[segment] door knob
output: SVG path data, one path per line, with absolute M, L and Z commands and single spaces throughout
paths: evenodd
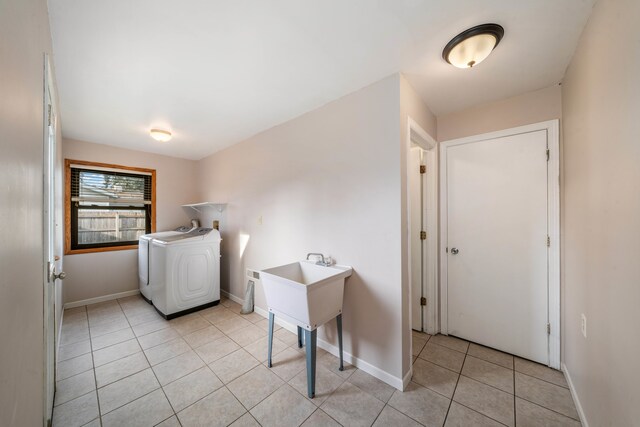
M 452 248 L 451 251 L 452 255 L 455 255 L 459 253 L 459 250 L 456 248 Z
M 52 281 L 54 281 L 57 279 L 64 280 L 66 277 L 66 273 L 63 271 L 57 274 L 56 275 L 55 269 L 52 274 Z

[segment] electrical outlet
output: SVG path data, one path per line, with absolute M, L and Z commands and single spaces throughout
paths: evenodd
M 587 321 L 586 317 L 584 313 L 582 313 L 581 316 L 581 332 L 584 338 L 588 337 L 587 336 Z
M 257 220 L 258 225 L 262 225 L 263 223 L 263 217 L 264 216 L 260 215 Z
M 247 277 L 248 277 L 255 280 L 259 280 L 260 278 L 259 272 L 249 269 L 247 269 L 246 272 Z

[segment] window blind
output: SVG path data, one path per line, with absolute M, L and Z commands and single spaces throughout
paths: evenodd
M 78 168 L 71 166 L 71 201 L 83 204 L 92 204 L 106 206 L 138 206 L 152 204 L 152 175 L 111 170 Z

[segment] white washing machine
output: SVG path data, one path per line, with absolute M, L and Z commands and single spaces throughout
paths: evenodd
M 151 303 L 151 290 L 149 285 L 150 253 L 150 242 L 155 238 L 167 237 L 184 234 L 194 229 L 194 227 L 186 226 L 181 226 L 174 230 L 147 234 L 140 236 L 138 248 L 138 255 L 139 289 L 143 297 L 147 302 Z
M 210 228 L 197 228 L 189 232 L 170 236 L 153 238 L 150 243 L 150 272 L 149 280 L 153 305 L 165 318 L 169 319 L 215 305 L 220 301 L 220 246 L 221 238 L 218 230 Z

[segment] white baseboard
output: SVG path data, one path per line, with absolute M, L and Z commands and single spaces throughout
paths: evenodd
M 79 307 L 111 300 L 122 298 L 139 294 L 139 290 L 133 290 L 97 297 L 68 303 L 64 304 L 64 309 Z
M 583 427 L 588 427 L 589 425 L 574 386 L 570 375 L 568 370 L 564 362 L 561 364 L 561 368 L 565 376 L 577 411 L 581 422 Z
M 343 358 L 345 362 L 349 363 L 373 376 L 399 390 L 403 391 L 406 385 L 411 379 L 411 371 L 403 378 L 396 377 L 383 370 L 382 370 L 371 364 L 358 358 L 343 350 Z M 318 339 L 317 346 L 337 357 L 339 356 L 339 348 L 323 340 Z M 297 326 L 276 317 L 274 322 L 293 333 L 297 335 Z M 243 304 L 244 300 L 221 289 L 221 294 L 227 297 L 231 300 L 239 304 Z M 268 311 L 255 305 L 254 312 L 268 319 Z

